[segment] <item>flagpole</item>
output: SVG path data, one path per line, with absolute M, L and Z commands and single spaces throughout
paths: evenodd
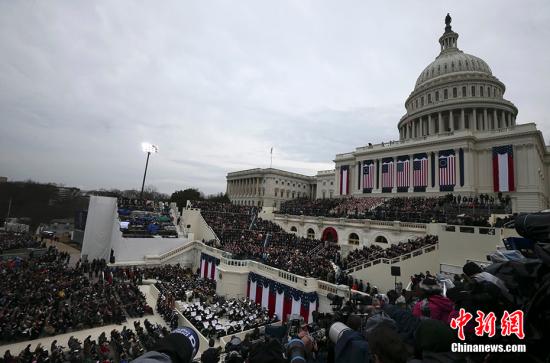
M 272 163 L 273 151 L 273 147 L 271 147 L 270 154 L 270 168 L 272 168 Z

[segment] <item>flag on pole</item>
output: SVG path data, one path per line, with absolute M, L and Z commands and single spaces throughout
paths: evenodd
M 513 153 L 513 149 L 512 145 L 501 146 L 493 147 L 493 172 L 494 192 L 506 192 L 515 191 L 514 170 Z

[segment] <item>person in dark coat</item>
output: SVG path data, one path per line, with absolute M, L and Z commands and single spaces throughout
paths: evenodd
M 202 353 L 201 358 L 201 363 L 218 363 L 220 355 L 220 348 L 214 348 L 215 343 L 214 339 L 210 339 L 209 342 L 209 348 Z

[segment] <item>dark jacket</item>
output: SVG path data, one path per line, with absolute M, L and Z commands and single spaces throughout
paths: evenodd
M 172 361 L 168 355 L 163 353 L 160 353 L 155 351 L 151 351 L 146 353 L 132 361 L 132 362 L 137 363 L 172 363 Z
M 201 363 L 218 363 L 219 359 L 219 349 L 215 348 L 210 348 L 203 352 L 201 356 Z
M 352 330 L 348 330 L 343 333 L 341 337 L 337 342 L 335 348 L 335 362 L 342 363 L 369 362 L 369 353 L 368 344 L 361 334 Z

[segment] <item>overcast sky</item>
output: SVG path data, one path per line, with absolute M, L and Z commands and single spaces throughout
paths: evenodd
M 505 97 L 519 107 L 518 123 L 536 122 L 550 144 L 550 1 L 323 1 L 319 0 L 271 1 L 20 1 L 0 0 L 0 175 L 13 180 L 30 179 L 86 188 L 140 188 L 145 159 L 139 144 L 144 140 L 159 145 L 160 152 L 150 160 L 147 183 L 166 193 L 192 186 L 209 193 L 224 191 L 226 172 L 269 166 L 269 149 L 274 146 L 273 167 L 309 174 L 333 167 L 334 154 L 351 151 L 358 146 L 399 138 L 396 124 L 405 111 L 403 105 L 421 71 L 437 56 L 446 13 L 451 12 L 453 30 L 461 34 L 457 45 L 464 51 L 484 59 L 507 88 Z

